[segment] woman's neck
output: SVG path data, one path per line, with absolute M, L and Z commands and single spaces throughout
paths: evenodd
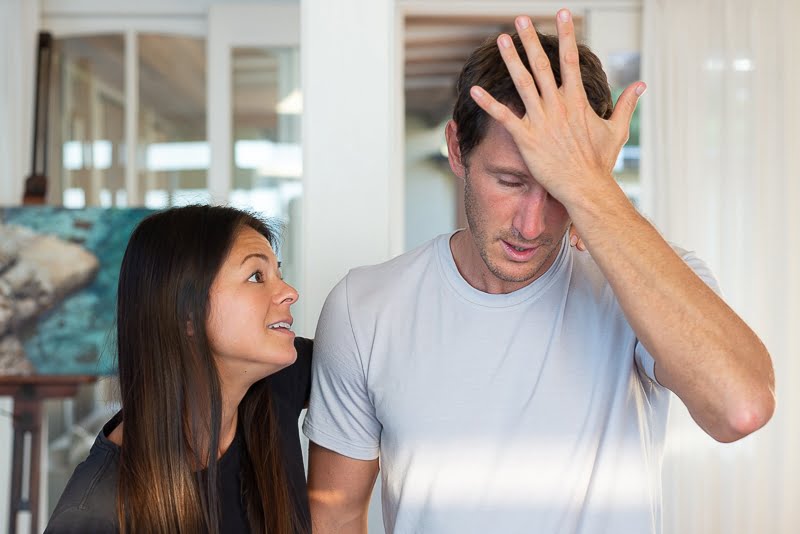
M 219 439 L 218 457 L 222 456 L 234 440 L 236 434 L 238 422 L 238 407 L 244 395 L 227 395 L 223 385 L 221 420 Z
M 228 448 L 235 438 L 238 421 L 238 411 L 239 405 L 253 383 L 250 375 L 239 372 L 234 368 L 223 365 L 218 365 L 220 379 L 221 399 L 222 400 L 220 434 L 218 455 L 221 456 Z

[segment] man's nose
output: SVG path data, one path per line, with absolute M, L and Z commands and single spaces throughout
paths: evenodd
M 545 220 L 546 208 L 548 203 L 549 195 L 543 187 L 537 185 L 530 190 L 527 194 L 520 198 L 514 220 L 513 225 L 518 234 L 524 239 L 530 241 L 535 239 L 541 235 L 545 230 Z

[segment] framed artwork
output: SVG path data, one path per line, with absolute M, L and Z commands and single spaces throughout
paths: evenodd
M 129 237 L 139 221 L 154 211 L 149 209 L 87 208 L 78 210 L 47 206 L 0 207 L 0 375 L 44 374 L 49 375 L 109 375 L 115 373 L 116 350 L 115 333 L 116 295 L 119 270 Z

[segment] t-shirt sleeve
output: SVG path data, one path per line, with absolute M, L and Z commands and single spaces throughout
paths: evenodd
M 311 383 L 311 366 L 314 342 L 310 339 L 297 337 L 294 343 L 297 353 L 296 361 L 291 365 L 269 377 L 269 381 L 272 395 L 286 400 L 298 416 L 308 402 Z
M 332 290 L 323 307 L 317 327 L 312 368 L 312 384 L 309 408 L 302 430 L 310 440 L 321 446 L 348 457 L 363 460 L 372 460 L 378 457 L 381 431 L 382 427 L 377 417 L 369 394 L 364 362 L 358 346 L 351 321 L 347 289 L 347 277 Z
M 675 250 L 688 266 L 717 294 L 723 296 L 717 280 L 711 270 L 705 262 L 696 256 L 695 252 L 688 252 L 673 246 Z M 655 384 L 661 385 L 657 380 L 655 374 L 655 361 L 649 352 L 640 341 L 637 340 L 635 350 L 635 360 L 640 370 Z

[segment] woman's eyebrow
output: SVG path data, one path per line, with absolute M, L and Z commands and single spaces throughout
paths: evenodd
M 252 257 L 256 257 L 261 259 L 265 261 L 267 263 L 271 262 L 270 261 L 268 256 L 262 253 L 252 253 L 245 256 L 240 265 L 240 266 L 244 264 L 246 261 Z

